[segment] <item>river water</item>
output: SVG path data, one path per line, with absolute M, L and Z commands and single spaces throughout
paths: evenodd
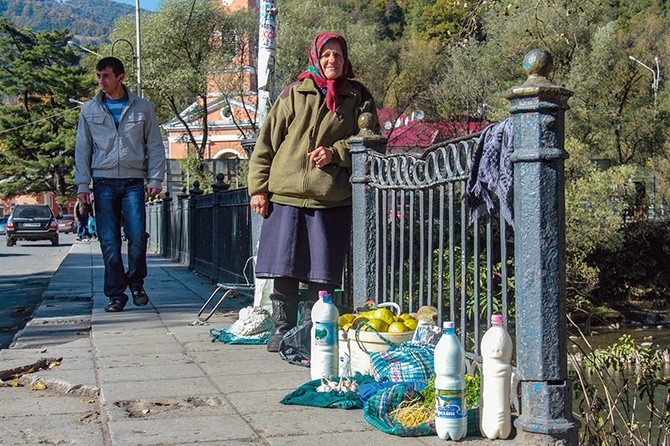
M 598 327 L 593 329 L 586 339 L 591 346 L 595 348 L 600 348 L 612 345 L 617 342 L 622 335 L 629 335 L 638 345 L 644 343 L 651 342 L 653 347 L 663 349 L 670 349 L 670 329 L 666 328 L 647 327 L 629 328 L 622 328 L 618 329 L 607 327 Z M 586 348 L 586 344 L 579 334 L 573 327 L 569 327 L 568 332 L 570 336 L 570 340 L 568 343 L 568 349 L 574 349 L 572 345 L 576 344 Z
M 646 444 L 648 440 L 652 446 L 656 444 L 667 445 L 670 438 L 658 439 L 661 434 L 659 417 L 655 417 L 652 423 L 651 438 L 647 440 L 646 436 L 649 430 L 650 411 L 644 398 L 640 396 L 640 388 L 635 384 L 635 379 L 641 376 L 635 365 L 631 364 L 621 371 L 616 372 L 609 370 L 606 375 L 605 385 L 615 400 L 619 400 L 618 408 L 633 408 L 635 421 L 639 423 L 640 431 L 644 439 L 641 443 Z M 631 337 L 637 345 L 663 350 L 670 351 L 670 329 L 662 327 L 613 328 L 607 327 L 601 327 L 593 330 L 585 340 L 577 333 L 571 333 L 568 343 L 568 351 L 579 355 L 582 351 L 586 352 L 590 351 L 586 342 L 594 349 L 609 347 L 617 342 L 623 334 Z M 583 377 L 588 384 L 593 384 L 601 398 L 606 398 L 603 384 L 598 377 L 587 373 Z M 668 386 L 658 386 L 654 394 L 654 403 L 662 408 L 668 395 Z M 614 421 L 614 427 L 607 425 L 607 431 L 625 432 L 624 422 L 615 416 Z M 670 359 L 666 353 L 665 367 L 660 372 L 661 376 L 670 376 Z M 579 413 L 580 399 L 575 398 L 573 408 L 574 413 Z M 609 414 L 609 410 L 599 412 L 606 419 Z M 573 387 L 579 388 L 581 382 L 573 381 Z M 627 395 L 627 403 L 623 402 L 623 395 Z M 625 441 L 633 443 L 628 437 Z M 568 366 L 573 369 L 572 364 Z M 634 399 L 636 404 L 633 406 Z

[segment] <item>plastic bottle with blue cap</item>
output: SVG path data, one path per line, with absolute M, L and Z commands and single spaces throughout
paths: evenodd
M 448 321 L 443 323 L 443 333 L 435 348 L 434 355 L 434 364 L 436 376 L 435 381 L 435 426 L 439 438 L 445 440 L 459 440 L 467 436 L 467 412 L 465 394 L 465 375 L 464 351 L 459 339 L 456 335 L 453 322 Z
M 338 375 L 339 369 L 338 340 L 338 324 L 339 312 L 332 300 L 332 295 L 324 291 L 320 291 L 318 300 L 314 305 L 312 309 L 311 349 L 310 362 L 310 373 L 312 379 L 326 378 L 330 379 Z

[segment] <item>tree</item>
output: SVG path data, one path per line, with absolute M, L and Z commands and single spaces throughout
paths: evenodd
M 315 0 L 287 0 L 282 3 L 277 19 L 277 59 L 278 93 L 286 85 L 294 81 L 307 66 L 309 48 L 312 41 L 318 34 L 328 31 L 343 35 L 347 41 L 349 54 L 357 80 L 361 81 L 370 91 L 380 107 L 383 102 L 390 84 L 389 76 L 395 76 L 396 72 L 391 69 L 399 52 L 399 44 L 383 37 L 383 31 L 378 23 L 370 23 L 359 17 L 357 10 L 349 10 L 345 2 L 328 4 Z
M 163 118 L 176 116 L 186 130 L 189 148 L 195 159 L 194 181 L 203 171 L 203 160 L 208 141 L 208 120 L 206 111 L 212 99 L 208 94 L 208 83 L 214 74 L 229 66 L 236 56 L 238 39 L 245 39 L 249 30 L 243 27 L 251 23 L 244 12 L 234 13 L 228 12 L 213 2 L 205 0 L 167 0 L 158 13 L 142 16 L 142 81 L 145 93 L 156 105 L 158 115 Z M 128 18 L 119 21 L 110 39 L 114 41 L 121 38 L 131 40 L 134 32 L 134 23 Z M 195 99 L 195 107 L 188 107 Z
M 34 33 L 26 29 L 18 29 L 5 19 L 0 17 L 0 93 L 6 100 L 4 105 L 0 106 L 0 177 L 5 178 L 0 185 L 0 195 L 5 198 L 21 194 L 31 194 L 49 191 L 61 197 L 73 192 L 74 139 L 78 112 L 68 99 L 88 96 L 92 90 L 93 80 L 78 66 L 79 58 L 68 46 L 67 42 L 73 35 L 66 30 Z

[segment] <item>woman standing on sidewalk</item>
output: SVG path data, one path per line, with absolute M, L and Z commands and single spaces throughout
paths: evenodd
M 349 248 L 351 221 L 351 186 L 349 182 L 351 163 L 347 139 L 358 132 L 357 121 L 362 112 L 371 112 L 377 116 L 373 97 L 361 83 L 350 80 L 354 75 L 349 58 L 345 39 L 341 35 L 326 33 L 318 36 L 312 43 L 309 53 L 309 65 L 296 81 L 286 87 L 270 111 L 262 127 L 251 158 L 248 183 L 251 208 L 265 219 L 261 232 L 256 268 L 256 277 L 275 279 L 271 297 L 275 330 L 267 345 L 268 351 L 277 352 L 283 335 L 296 324 L 300 281 L 308 285 L 302 314 L 304 324 L 311 322 L 311 308 L 318 297 L 318 290 L 328 290 L 331 294 L 340 285 L 345 257 Z

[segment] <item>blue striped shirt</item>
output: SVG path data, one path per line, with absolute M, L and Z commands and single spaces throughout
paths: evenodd
M 118 128 L 122 113 L 129 101 L 128 95 L 116 100 L 110 99 L 105 96 L 103 98 L 103 103 L 108 110 L 109 110 L 113 117 L 114 122 L 117 128 Z

